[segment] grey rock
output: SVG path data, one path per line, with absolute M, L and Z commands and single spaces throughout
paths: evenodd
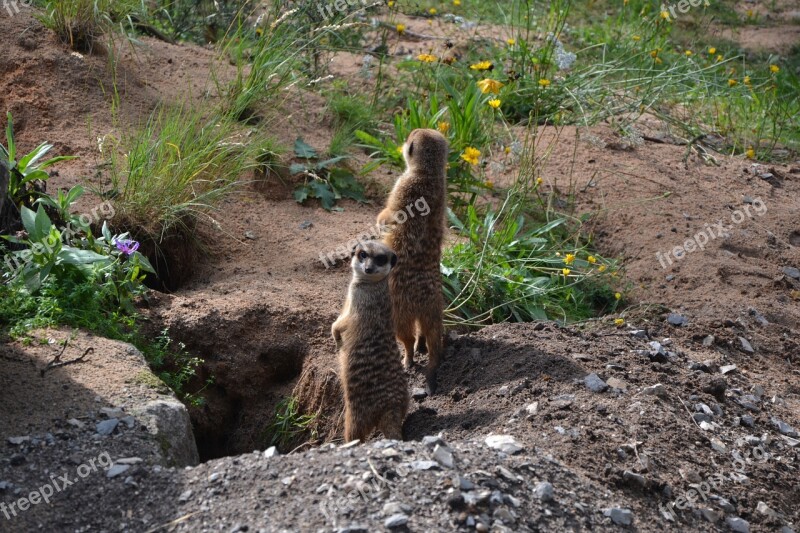
M 754 427 L 754 418 L 750 415 L 742 415 L 740 419 L 741 425 L 748 427 Z
M 530 404 L 526 406 L 525 411 L 530 415 L 536 415 L 538 411 L 539 403 L 538 401 Z
M 491 435 L 485 438 L 485 442 L 489 447 L 507 454 L 515 454 L 525 449 L 511 435 Z
M 499 508 L 494 511 L 493 516 L 496 519 L 506 524 L 513 524 L 516 520 L 512 514 L 508 509 L 504 508 Z
M 135 425 L 135 418 L 132 416 L 128 415 L 120 419 L 121 423 L 125 424 L 128 429 L 132 429 Z
M 68 420 L 67 421 L 68 424 L 79 429 L 83 429 L 85 427 L 85 423 L 75 418 L 72 418 Z
M 356 524 L 337 529 L 337 533 L 370 533 L 370 528 L 364 525 Z
M 429 448 L 433 449 L 438 445 L 442 445 L 442 446 L 446 445 L 443 439 L 439 436 L 423 436 L 422 443 Z
M 17 446 L 30 441 L 31 440 L 30 436 L 21 436 L 17 437 L 10 437 L 6 440 L 9 444 Z
M 780 531 L 780 533 L 795 533 L 795 530 L 789 526 L 783 526 Z M 800 17 L 798 17 L 798 20 L 800 20 Z
M 454 468 L 454 459 L 452 451 L 448 447 L 437 444 L 433 452 L 433 459 L 443 466 L 450 469 Z
M 709 347 L 713 345 L 715 341 L 715 337 L 712 335 L 707 335 L 702 341 L 702 345 L 705 347 Z
M 106 472 L 106 477 L 113 478 L 118 476 L 130 469 L 130 465 L 126 464 L 113 464 Z
M 777 418 L 773 417 L 771 420 L 773 424 L 780 433 L 789 437 L 796 438 L 800 437 L 796 429 Z
M 721 367 L 720 366 L 720 371 L 723 375 L 726 374 L 730 373 L 736 370 L 738 366 L 734 365 L 726 365 Z
M 605 510 L 604 511 L 604 515 L 611 518 L 612 522 L 618 525 L 622 525 L 627 526 L 633 524 L 633 515 L 632 511 L 628 509 L 616 508 L 610 508 Z
M 659 397 L 664 398 L 668 397 L 668 393 L 666 387 L 662 384 L 659 383 L 654 385 L 646 387 L 642 390 L 642 394 L 649 395 L 653 395 Z
M 710 424 L 712 421 L 712 417 L 703 413 L 697 413 L 697 412 L 692 415 L 695 422 L 699 424 L 704 422 Z
M 271 458 L 279 456 L 279 452 L 275 446 L 271 446 L 263 452 L 263 457 L 266 458 Z
M 631 336 L 636 337 L 634 338 L 646 339 L 648 338 L 647 331 L 645 330 L 633 330 L 629 332 Z
M 440 468 L 439 464 L 435 461 L 424 460 L 415 461 L 411 462 L 412 469 L 421 471 L 432 470 L 439 470 Z
M 540 500 L 544 502 L 553 500 L 554 494 L 554 489 L 551 483 L 547 482 L 540 482 L 534 487 L 533 492 L 534 496 Z
M 790 267 L 788 266 L 783 268 L 783 273 L 789 277 L 793 278 L 794 279 L 800 280 L 800 269 L 794 267 Z
M 712 438 L 710 441 L 712 449 L 713 449 L 719 453 L 723 454 L 727 453 L 727 448 L 724 443 L 720 440 L 716 438 Z
M 623 479 L 629 482 L 629 484 L 637 486 L 644 489 L 647 485 L 647 479 L 643 475 L 627 470 L 623 471 Z
M 184 405 L 175 399 L 163 399 L 153 401 L 140 408 L 136 409 L 134 413 L 150 434 L 156 438 L 168 464 L 179 467 L 196 465 L 199 461 L 199 456 L 188 411 Z
M 726 517 L 726 523 L 731 530 L 737 533 L 749 533 L 750 529 L 749 526 L 749 522 L 739 517 Z
M 711 509 L 707 508 L 699 509 L 699 513 L 704 519 L 713 524 L 715 524 L 724 516 L 721 512 Z
M 257 237 L 254 232 L 248 230 L 244 232 L 244 237 L 249 240 L 255 240 L 258 238 Z
M 554 397 L 550 399 L 549 404 L 552 407 L 556 409 L 565 409 L 571 406 L 574 402 L 575 396 L 570 394 L 563 394 Z
M 508 396 L 510 390 L 509 386 L 505 385 L 499 388 L 496 395 L 500 396 L 505 397 L 503 396 Z
M 750 343 L 746 338 L 742 337 L 738 337 L 742 351 L 746 352 L 747 353 L 754 353 L 754 349 Z
M 387 502 L 383 507 L 383 514 L 387 516 L 391 516 L 401 514 L 409 514 L 412 510 L 411 506 L 397 502 Z
M 130 457 L 126 458 L 117 459 L 114 464 L 119 464 L 134 465 L 143 462 L 143 459 L 138 457 Z
M 584 382 L 587 387 L 592 391 L 596 393 L 601 393 L 608 389 L 608 384 L 604 381 L 595 373 L 591 373 L 584 378 Z
M 313 222 L 306 220 L 299 224 L 299 228 L 304 230 L 313 227 Z
M 679 327 L 684 325 L 688 323 L 688 320 L 683 316 L 679 314 L 675 313 L 670 313 L 667 318 L 668 324 Z
M 766 516 L 771 517 L 775 517 L 779 514 L 772 509 L 763 501 L 759 501 L 756 508 L 757 512 Z
M 113 433 L 119 423 L 119 419 L 115 418 L 110 418 L 112 419 L 105 420 L 96 424 L 96 432 L 101 435 L 109 435 Z
M 99 410 L 104 415 L 109 419 L 114 418 L 121 418 L 125 416 L 124 410 L 120 407 L 104 407 Z
M 222 478 L 222 474 L 218 472 L 214 472 L 209 475 L 207 479 L 209 483 L 215 483 L 221 479 Z
M 384 526 L 389 529 L 397 528 L 402 527 L 407 525 L 409 518 L 406 514 L 398 513 L 387 518 L 384 523 Z
M 627 390 L 627 384 L 620 379 L 613 377 L 607 380 L 607 384 L 613 389 L 623 392 Z
M 475 489 L 475 485 L 469 479 L 458 476 L 458 487 L 463 491 L 470 491 Z
M 185 490 L 187 491 L 182 492 L 179 497 L 178 500 L 179 502 L 184 503 L 190 499 L 194 491 L 190 490 Z
M 712 410 L 707 404 L 700 402 L 696 404 L 695 404 L 694 408 L 696 412 L 701 413 L 703 413 L 709 416 L 713 416 L 714 412 Z
M 712 497 L 716 502 L 716 503 L 721 509 L 727 513 L 736 513 L 736 508 L 730 501 L 725 498 L 717 496 Z
M 518 477 L 512 472 L 508 469 L 502 466 L 497 466 L 495 472 L 501 477 L 508 481 L 515 482 L 519 481 Z
M 735 398 L 735 402 L 745 408 L 754 412 L 759 412 L 760 409 L 757 404 L 759 400 L 755 396 L 751 395 L 743 395 L 743 396 Z

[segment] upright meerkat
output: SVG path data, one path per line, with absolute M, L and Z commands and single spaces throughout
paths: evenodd
M 360 439 L 363 443 L 376 428 L 387 438 L 402 440 L 402 426 L 410 401 L 406 376 L 401 364 L 399 351 L 395 339 L 390 292 L 388 282 L 389 274 L 397 263 L 397 257 L 391 249 L 379 241 L 368 241 L 355 246 L 351 258 L 352 277 L 344 307 L 338 319 L 333 323 L 331 331 L 339 352 L 341 380 L 344 392 L 345 408 L 345 441 Z
M 449 151 L 448 140 L 438 130 L 418 129 L 410 133 L 402 150 L 407 167 L 405 172 L 398 178 L 383 210 L 378 217 L 378 224 L 387 228 L 384 241 L 398 255 L 398 264 L 391 274 L 389 283 L 393 302 L 397 338 L 403 343 L 405 350 L 404 364 L 407 369 L 412 366 L 416 339 L 420 348 L 426 344 L 429 359 L 426 374 L 428 394 L 433 394 L 437 386 L 436 376 L 443 350 L 443 301 L 440 270 L 441 250 L 445 224 L 446 190 L 446 168 Z M 420 206 L 420 201 L 429 211 L 421 216 L 406 216 L 404 209 L 411 213 L 410 205 Z

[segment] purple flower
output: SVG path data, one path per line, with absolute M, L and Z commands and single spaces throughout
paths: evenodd
M 131 239 L 121 239 L 119 240 L 114 240 L 114 244 L 119 251 L 126 255 L 130 255 L 138 250 L 140 243 Z

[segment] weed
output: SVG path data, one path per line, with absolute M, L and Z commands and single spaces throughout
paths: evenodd
M 297 398 L 289 396 L 280 401 L 276 408 L 273 420 L 265 431 L 265 435 L 268 439 L 269 444 L 275 446 L 284 451 L 289 451 L 291 447 L 296 445 L 301 436 L 308 435 L 309 440 L 316 440 L 317 436 L 314 427 L 318 419 L 318 414 L 300 414 Z
M 295 155 L 299 158 L 303 158 L 310 162 L 292 164 L 289 171 L 293 174 L 301 174 L 305 175 L 305 181 L 295 189 L 294 196 L 297 202 L 303 203 L 309 198 L 314 198 L 319 200 L 323 208 L 329 211 L 333 209 L 337 200 L 344 198 L 349 198 L 361 202 L 365 202 L 362 185 L 356 181 L 354 174 L 349 169 L 334 166 L 347 158 L 344 155 L 317 162 L 310 161 L 318 158 L 317 152 L 299 137 L 295 144 Z
M 131 16 L 142 8 L 142 4 L 137 0 L 47 0 L 39 3 L 44 7 L 44 13 L 39 17 L 44 25 L 55 32 L 63 42 L 68 43 L 72 49 L 84 52 L 92 52 L 100 38 L 115 31 L 118 27 L 122 30 L 125 24 L 131 25 Z

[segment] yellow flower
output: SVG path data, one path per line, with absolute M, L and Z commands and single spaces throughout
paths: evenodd
M 660 13 L 660 17 L 665 20 L 668 21 L 670 21 L 670 16 L 668 11 L 661 11 Z
M 729 79 L 728 81 L 728 85 L 731 87 L 733 87 L 738 84 L 738 81 L 734 79 Z
M 573 263 L 575 259 L 575 255 L 570 253 L 567 253 L 565 257 L 564 262 L 565 264 L 569 265 Z
M 494 109 L 498 109 L 499 108 L 501 104 L 501 100 L 497 99 L 493 99 L 488 101 L 488 105 Z
M 536 180 L 537 185 L 541 185 L 543 183 L 543 179 L 540 177 L 539 176 Z
M 723 61 L 724 57 L 723 55 L 719 54 L 718 54 L 715 59 L 716 62 L 720 62 Z
M 743 80 L 743 83 L 748 86 L 751 85 L 751 80 L 750 76 L 745 76 Z
M 387 3 L 388 7 L 390 8 L 394 7 L 395 2 L 393 0 L 389 0 Z
M 492 181 L 488 180 L 484 182 L 484 186 L 487 188 L 492 189 L 494 188 L 494 185 Z
M 477 82 L 477 85 L 483 94 L 489 93 L 498 94 L 500 90 L 504 85 L 503 83 L 496 80 L 490 79 L 484 79 Z
M 660 57 L 656 57 L 654 61 L 656 65 L 657 64 L 661 64 L 663 62 L 661 58 Z
M 774 64 L 769 66 L 770 70 L 773 73 L 777 73 L 780 71 L 780 67 L 777 65 Z
M 396 151 L 400 154 L 404 153 L 403 152 L 403 146 L 401 145 L 396 148 Z
M 262 36 L 264 32 L 263 28 L 259 27 L 256 29 L 256 33 L 258 36 Z
M 421 54 L 417 56 L 417 59 L 422 62 L 430 63 L 435 62 L 437 61 L 437 57 L 433 55 L 429 54 Z
M 538 80 L 538 84 L 543 88 L 547 88 L 551 83 L 550 80 L 543 78 L 542 78 Z
M 616 300 L 620 300 L 622 296 L 621 293 L 617 292 L 616 291 L 615 295 L 614 295 Z
M 693 52 L 690 50 L 686 50 L 685 53 L 686 56 L 689 57 L 693 55 Z
M 754 149 L 751 147 L 749 147 L 745 153 L 746 157 L 749 159 L 754 159 L 756 155 Z
M 437 130 L 443 134 L 447 134 L 450 128 L 450 122 L 440 121 L 437 124 Z
M 606 265 L 600 265 L 598 268 L 598 272 L 603 272 L 607 269 Z
M 637 41 L 637 42 L 641 40 L 641 37 L 638 35 L 634 35 L 633 37 L 632 35 L 632 40 Z
M 588 255 L 587 261 L 592 264 L 594 264 L 598 261 L 597 260 L 594 256 L 590 255 L 589 257 Z
M 462 159 L 472 165 L 478 165 L 479 159 L 481 152 L 475 148 L 471 147 L 467 147 L 461 155 Z
M 431 15 L 435 15 L 437 12 L 436 8 L 431 7 L 429 10 L 429 12 Z
M 561 271 L 564 276 L 568 276 L 571 272 L 571 270 L 567 268 L 563 268 L 562 271 Z
M 493 68 L 493 66 L 492 62 L 487 60 L 488 61 L 482 61 L 478 63 L 474 64 L 470 66 L 470 69 L 474 70 L 481 71 L 489 70 Z
M 625 323 L 624 319 L 620 318 L 618 318 L 614 320 L 614 324 L 619 327 L 624 325 Z
M 708 49 L 708 53 L 711 55 L 714 55 L 716 53 L 716 49 L 715 47 L 711 47 Z
M 754 10 L 752 9 L 748 9 L 746 12 L 747 17 L 749 18 L 753 18 L 754 16 Z
M 505 146 L 504 149 L 505 154 L 507 154 L 507 155 L 511 153 L 511 147 L 509 146 Z
M 506 41 L 509 46 L 514 46 L 516 43 L 515 39 L 511 38 L 510 38 Z
M 460 6 L 461 4 L 461 0 L 453 0 L 453 5 L 456 6 Z
M 397 24 L 396 27 L 396 31 L 401 35 L 405 32 L 406 28 L 407 27 L 403 24 Z

